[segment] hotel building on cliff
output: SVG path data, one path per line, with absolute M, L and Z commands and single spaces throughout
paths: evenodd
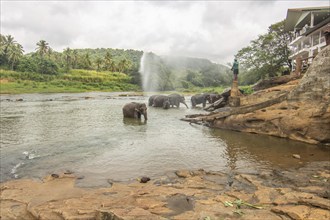
M 288 9 L 286 18 L 285 27 L 285 31 L 289 31 L 293 33 L 293 38 L 289 44 L 289 48 L 291 49 L 291 54 L 289 58 L 294 61 L 296 66 L 295 71 L 297 74 L 301 74 L 301 69 L 307 66 L 311 63 L 313 59 L 318 53 L 323 48 L 329 43 L 330 23 L 330 6 L 323 7 L 296 8 Z

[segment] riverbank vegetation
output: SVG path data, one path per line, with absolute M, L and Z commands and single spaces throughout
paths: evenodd
M 112 91 L 121 91 L 142 90 L 142 82 L 140 72 L 140 62 L 144 51 L 106 48 L 88 49 L 72 49 L 68 47 L 61 52 L 54 51 L 44 39 L 37 42 L 35 52 L 25 53 L 23 47 L 10 35 L 0 35 L 0 93 L 58 92 Z M 216 92 L 220 93 L 232 83 L 232 73 L 229 67 L 231 63 L 224 65 L 214 63 L 206 59 L 185 57 L 165 56 L 159 56 L 153 53 L 147 53 L 148 64 L 155 89 L 159 91 L 175 91 L 188 93 L 201 92 Z M 291 64 L 288 59 L 289 53 L 287 46 L 290 36 L 284 29 L 284 20 L 270 26 L 267 33 L 259 36 L 256 40 L 251 41 L 250 45 L 239 50 L 236 56 L 240 62 L 240 68 L 239 81 L 246 93 L 252 93 L 251 85 L 262 79 L 280 75 L 288 72 Z
M 51 75 L 27 72 L 21 72 L 5 70 L 0 70 L 1 86 L 1 93 L 8 93 L 12 94 L 19 93 L 33 93 L 70 92 L 107 91 L 134 91 L 139 90 L 139 86 L 130 83 L 131 78 L 127 75 L 123 73 L 102 71 L 99 72 L 90 70 L 78 70 L 70 70 L 67 74 L 60 73 L 56 75 Z

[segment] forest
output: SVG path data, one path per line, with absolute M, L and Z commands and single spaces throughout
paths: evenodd
M 86 49 L 73 49 L 68 47 L 61 52 L 55 51 L 45 39 L 36 43 L 35 52 L 26 53 L 20 43 L 15 40 L 13 36 L 0 34 L 0 65 L 1 93 L 44 92 L 56 92 L 67 91 L 72 92 L 95 91 L 133 91 L 141 90 L 140 63 L 143 51 L 128 49 L 130 50 L 108 48 Z M 230 68 L 231 64 L 224 65 L 213 63 L 207 59 L 199 58 L 168 56 L 160 56 L 151 52 L 151 64 L 155 72 L 161 80 L 157 87 L 158 91 L 170 91 L 175 90 L 182 91 L 217 90 L 216 88 L 224 88 L 230 86 L 232 75 Z M 239 77 L 240 85 L 251 85 L 263 79 L 280 75 L 288 71 L 290 64 L 288 59 L 289 51 L 287 44 L 290 40 L 290 34 L 284 31 L 284 21 L 270 25 L 266 34 L 259 35 L 257 39 L 251 41 L 249 45 L 239 50 L 235 56 L 240 61 L 240 72 Z

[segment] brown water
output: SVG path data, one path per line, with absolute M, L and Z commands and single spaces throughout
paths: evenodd
M 40 178 L 48 174 L 69 170 L 84 178 L 78 182 L 82 185 L 95 186 L 103 186 L 108 184 L 108 179 L 122 181 L 136 178 L 144 175 L 154 177 L 162 175 L 166 172 L 183 169 L 200 169 L 235 172 L 235 171 L 256 172 L 277 168 L 282 169 L 301 166 L 308 162 L 315 161 L 329 160 L 330 149 L 274 137 L 212 129 L 179 121 L 187 114 L 193 114 L 203 112 L 199 109 L 186 109 L 184 105 L 177 109 L 164 110 L 157 108 L 148 108 L 148 122 L 122 118 L 122 106 L 128 102 L 135 101 L 147 103 L 148 97 L 119 97 L 117 93 L 82 93 L 80 94 L 37 94 L 15 95 L 1 95 L 0 117 L 1 121 L 1 155 L 1 182 L 15 178 Z M 300 160 L 292 158 L 292 154 L 298 154 L 302 156 Z M 185 99 L 190 106 L 189 97 Z M 21 98 L 24 101 L 13 101 Z

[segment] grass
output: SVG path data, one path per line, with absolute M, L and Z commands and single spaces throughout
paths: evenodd
M 130 77 L 123 73 L 111 72 L 101 72 L 85 70 L 72 70 L 68 73 L 56 75 L 47 75 L 35 73 L 17 72 L 16 71 L 0 70 L 0 93 L 3 94 L 37 93 L 50 93 L 73 92 L 79 92 L 102 91 L 106 92 L 123 91 L 135 91 L 139 90 L 139 86 L 129 83 Z

